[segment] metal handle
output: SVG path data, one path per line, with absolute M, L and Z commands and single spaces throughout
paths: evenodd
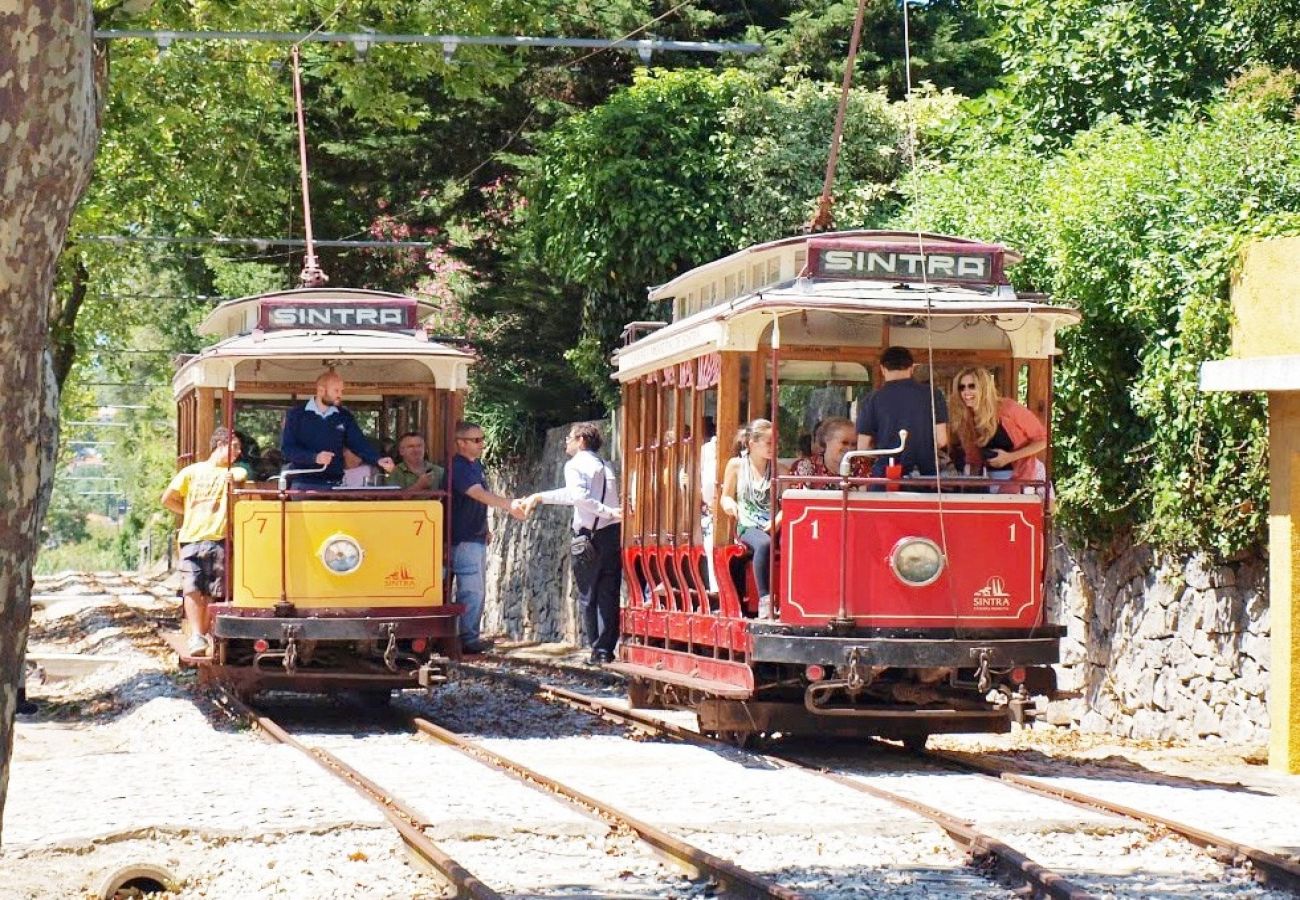
M 869 458 L 875 458 L 900 454 L 905 447 L 909 434 L 906 429 L 899 429 L 899 441 L 898 447 L 867 450 L 857 450 L 847 451 L 843 456 L 840 466 L 839 474 L 843 477 L 849 477 L 851 470 L 851 460 L 858 457 Z
M 328 467 L 327 464 L 313 468 L 289 469 L 281 471 L 278 478 L 278 486 L 280 491 L 287 491 L 287 480 L 289 476 L 305 474 L 313 474 L 325 471 Z

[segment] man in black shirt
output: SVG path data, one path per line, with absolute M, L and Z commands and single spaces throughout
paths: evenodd
M 913 380 L 915 362 L 908 348 L 893 346 L 885 350 L 880 360 L 884 384 L 860 403 L 856 423 L 859 450 L 897 446 L 900 430 L 907 429 L 908 435 L 906 447 L 895 461 L 901 464 L 905 476 L 915 471 L 922 476 L 935 476 L 935 449 L 948 444 L 947 406 L 941 391 Z M 878 457 L 873 464 L 873 476 L 884 476 L 887 459 Z

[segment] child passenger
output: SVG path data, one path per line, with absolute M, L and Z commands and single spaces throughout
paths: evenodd
M 751 549 L 753 570 L 759 593 L 759 618 L 768 618 L 771 614 L 770 566 L 772 514 L 772 478 L 774 470 L 780 474 L 779 464 L 773 459 L 772 423 L 765 419 L 754 419 L 744 430 L 743 446 L 739 455 L 729 460 L 726 468 L 720 505 L 723 512 L 736 519 L 739 539 Z

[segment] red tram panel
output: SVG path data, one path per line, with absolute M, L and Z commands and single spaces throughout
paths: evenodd
M 1031 628 L 1042 623 L 1042 564 L 1043 502 L 1037 495 L 938 494 L 854 492 L 847 501 L 847 537 L 843 536 L 844 510 L 840 491 L 792 490 L 782 496 L 780 589 L 780 622 L 790 625 L 823 626 L 840 614 L 841 569 L 846 600 L 845 611 L 858 627 L 901 628 Z M 896 545 L 907 538 L 925 538 L 948 551 L 939 579 L 926 586 L 911 586 L 894 574 L 889 561 Z

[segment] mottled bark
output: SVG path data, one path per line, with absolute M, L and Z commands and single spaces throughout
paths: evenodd
M 21 652 L 26 639 L 33 569 L 41 522 L 50 493 L 57 440 L 58 395 L 51 356 L 47 348 L 50 302 L 57 262 L 73 211 L 89 179 L 99 129 L 94 82 L 91 0 L 0 0 L 0 826 L 7 788 Z

